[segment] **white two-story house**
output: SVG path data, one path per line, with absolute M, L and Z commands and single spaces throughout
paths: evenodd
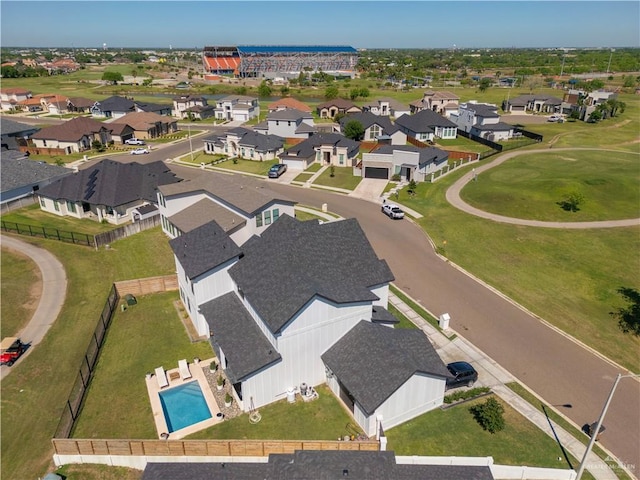
M 213 221 L 170 241 L 175 257 L 181 298 L 189 308 L 191 318 L 198 331 L 207 334 L 221 366 L 232 385 L 238 405 L 245 411 L 283 399 L 302 385 L 315 386 L 327 382 L 339 398 L 349 399 L 346 405 L 368 435 L 375 434 L 378 416 L 383 415 L 386 429 L 441 405 L 448 371 L 421 330 L 395 330 L 388 318 L 393 316 L 387 311 L 388 285 L 393 276 L 386 262 L 377 257 L 356 219 L 321 224 L 316 221 L 301 222 L 283 214 L 273 225 L 239 246 Z
M 363 154 L 360 173 L 365 178 L 377 178 L 391 180 L 394 175 L 398 175 L 401 181 L 413 181 L 420 182 L 426 180 L 428 176 L 441 169 L 448 164 L 448 152 L 434 147 L 421 148 L 411 145 L 383 145 L 372 152 Z
M 433 141 L 437 138 L 446 139 L 455 139 L 457 135 L 457 125 L 450 120 L 431 110 L 422 110 L 412 115 L 404 115 L 396 119 L 395 123 L 398 128 L 409 137 L 411 137 L 422 142 L 426 142 Z
M 359 142 L 347 138 L 340 134 L 334 133 L 317 133 L 300 143 L 289 148 L 279 155 L 281 162 L 285 164 L 290 168 L 299 170 L 303 170 L 313 163 L 319 163 L 323 165 L 332 165 L 342 167 L 351 167 L 355 166 L 360 146 Z
M 514 130 L 513 126 L 500 121 L 500 116 L 497 111 L 497 105 L 478 103 L 471 101 L 460 105 L 457 114 L 451 115 L 450 119 L 456 124 L 459 129 L 467 133 L 493 141 L 507 140 L 513 137 Z
M 255 131 L 263 134 L 274 135 L 285 138 L 307 138 L 311 135 L 316 132 L 313 116 L 310 112 L 304 112 L 296 109 L 286 108 L 288 109 L 277 110 L 269 113 L 265 121 L 255 127 Z
M 260 106 L 257 98 L 243 95 L 228 95 L 217 100 L 215 110 L 215 118 L 220 120 L 246 122 L 260 115 Z

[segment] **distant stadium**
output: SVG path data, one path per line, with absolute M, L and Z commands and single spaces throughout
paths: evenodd
M 302 71 L 319 71 L 336 76 L 348 76 L 353 77 L 358 59 L 357 49 L 349 46 L 206 46 L 203 50 L 203 66 L 206 73 L 216 75 L 232 75 L 238 77 L 258 77 L 273 78 L 280 77 L 289 78 L 298 76 Z

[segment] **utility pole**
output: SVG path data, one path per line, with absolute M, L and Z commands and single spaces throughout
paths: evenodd
M 609 60 L 607 68 L 607 72 L 605 73 L 609 73 L 610 72 L 610 68 L 612 59 L 613 51 L 614 53 L 615 49 L 611 49 L 610 54 Z

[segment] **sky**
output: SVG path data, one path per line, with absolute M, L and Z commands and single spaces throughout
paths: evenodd
M 107 47 L 199 49 L 206 45 L 348 45 L 357 48 L 460 48 L 550 47 L 640 47 L 640 5 L 639 1 L 427 1 L 320 1 L 308 0 L 286 1 L 178 1 L 60 1 L 0 0 L 0 46 L 98 48 Z

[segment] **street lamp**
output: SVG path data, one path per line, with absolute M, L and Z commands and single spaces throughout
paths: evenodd
M 640 377 L 640 374 L 630 374 L 626 375 L 618 374 L 615 380 L 611 390 L 596 424 L 595 428 L 591 429 L 590 436 L 591 434 L 590 440 L 578 469 L 575 480 L 580 480 L 586 466 L 587 457 L 588 457 L 597 438 L 601 428 L 605 415 L 612 400 L 614 393 L 619 382 L 622 378 L 633 377 Z
M 190 154 L 191 162 L 193 162 L 193 155 L 192 142 L 190 128 L 190 122 L 188 125 L 188 134 L 189 140 Z

